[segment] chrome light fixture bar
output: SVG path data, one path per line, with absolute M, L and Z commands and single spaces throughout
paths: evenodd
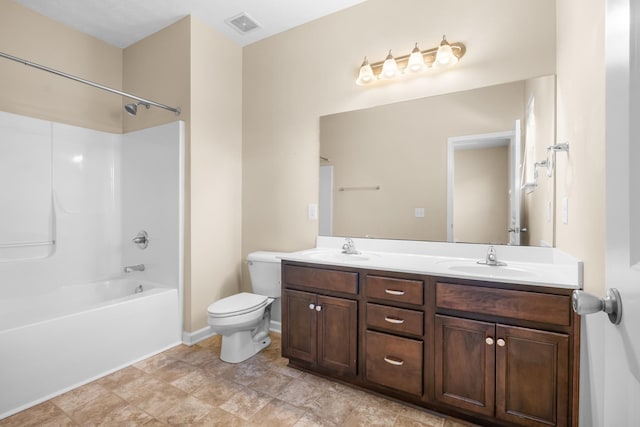
M 419 49 L 417 42 L 411 53 L 402 56 L 394 57 L 390 50 L 385 60 L 370 64 L 366 56 L 361 64 L 356 84 L 361 85 L 366 85 L 371 84 L 380 79 L 390 80 L 398 77 L 402 75 L 415 74 L 420 74 L 432 67 L 437 68 L 450 66 L 455 64 L 463 57 L 466 52 L 466 48 L 464 44 L 459 42 L 449 43 L 444 34 L 440 46 L 424 50 Z
M 133 99 L 149 108 L 150 105 L 174 112 L 177 116 L 181 112 L 180 107 L 172 107 L 140 97 L 84 79 L 67 73 L 32 62 L 1 52 L 0 53 L 0 57 L 1 57 L 44 71 L 82 83 L 90 86 Z

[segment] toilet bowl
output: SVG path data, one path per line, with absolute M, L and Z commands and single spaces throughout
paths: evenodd
M 243 292 L 227 297 L 215 302 L 208 307 L 208 322 L 212 331 L 223 336 L 220 356 L 221 360 L 231 363 L 239 363 L 251 357 L 270 345 L 269 329 L 272 303 L 281 296 L 280 274 L 281 276 L 280 257 L 282 252 L 253 252 L 246 257 L 252 286 L 254 293 Z

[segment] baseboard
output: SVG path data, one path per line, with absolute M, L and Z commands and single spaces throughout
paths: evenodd
M 194 332 L 189 332 L 183 331 L 182 336 L 182 343 L 188 346 L 196 345 L 199 342 L 216 335 L 216 333 L 212 331 L 210 327 L 206 327 L 201 329 Z M 270 331 L 280 334 L 281 332 L 281 322 L 272 320 L 270 323 Z
M 281 334 L 281 322 L 271 320 L 270 325 L 270 331 L 275 332 Z
M 210 327 L 208 326 L 199 330 L 192 332 L 183 331 L 182 336 L 182 343 L 188 346 L 191 346 L 212 336 L 216 335 L 216 333 L 212 331 Z

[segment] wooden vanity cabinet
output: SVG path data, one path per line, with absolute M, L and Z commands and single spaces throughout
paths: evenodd
M 357 273 L 348 273 L 337 271 L 302 267 L 286 266 L 283 270 L 282 315 L 282 356 L 304 362 L 310 367 L 316 367 L 326 372 L 342 376 L 355 376 L 357 372 L 357 332 L 358 304 L 354 298 L 357 291 Z M 344 293 L 352 298 L 326 295 L 327 291 L 334 294 Z
M 496 289 L 445 283 L 436 283 L 436 305 L 438 309 L 457 310 L 461 316 L 435 314 L 435 368 L 434 373 L 435 397 L 439 402 L 516 425 L 533 426 L 568 426 L 570 410 L 570 342 L 568 328 L 571 317 L 569 296 L 504 289 Z M 500 315 L 512 318 L 503 323 L 473 319 L 474 315 L 489 318 Z M 549 322 L 536 328 L 516 326 L 531 320 Z M 520 308 L 532 305 L 527 311 Z
M 290 359 L 290 365 L 356 385 L 408 402 L 484 425 L 507 426 L 578 426 L 579 322 L 571 310 L 571 290 L 548 287 L 498 283 L 309 264 L 284 260 L 283 264 L 282 299 L 282 355 Z

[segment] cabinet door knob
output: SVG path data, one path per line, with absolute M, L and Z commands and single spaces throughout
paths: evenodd
M 385 356 L 384 359 L 384 361 L 392 365 L 397 366 L 402 366 L 404 363 L 404 361 L 391 356 Z
M 405 321 L 406 320 L 394 317 L 385 316 L 385 318 L 384 320 L 389 323 L 396 324 L 403 324 Z
M 493 345 L 494 343 L 494 339 L 491 337 L 487 337 L 485 340 L 486 344 L 489 345 Z
M 497 345 L 501 347 L 504 347 L 506 343 L 504 339 L 498 339 L 497 341 Z
M 313 310 L 314 308 L 315 310 L 315 304 L 309 304 L 309 309 Z
M 322 310 L 322 307 L 319 305 L 318 304 L 315 308 L 315 310 L 319 312 L 320 311 Z
M 392 295 L 398 296 L 402 296 L 406 293 L 405 292 L 401 290 L 385 289 L 385 293 Z

